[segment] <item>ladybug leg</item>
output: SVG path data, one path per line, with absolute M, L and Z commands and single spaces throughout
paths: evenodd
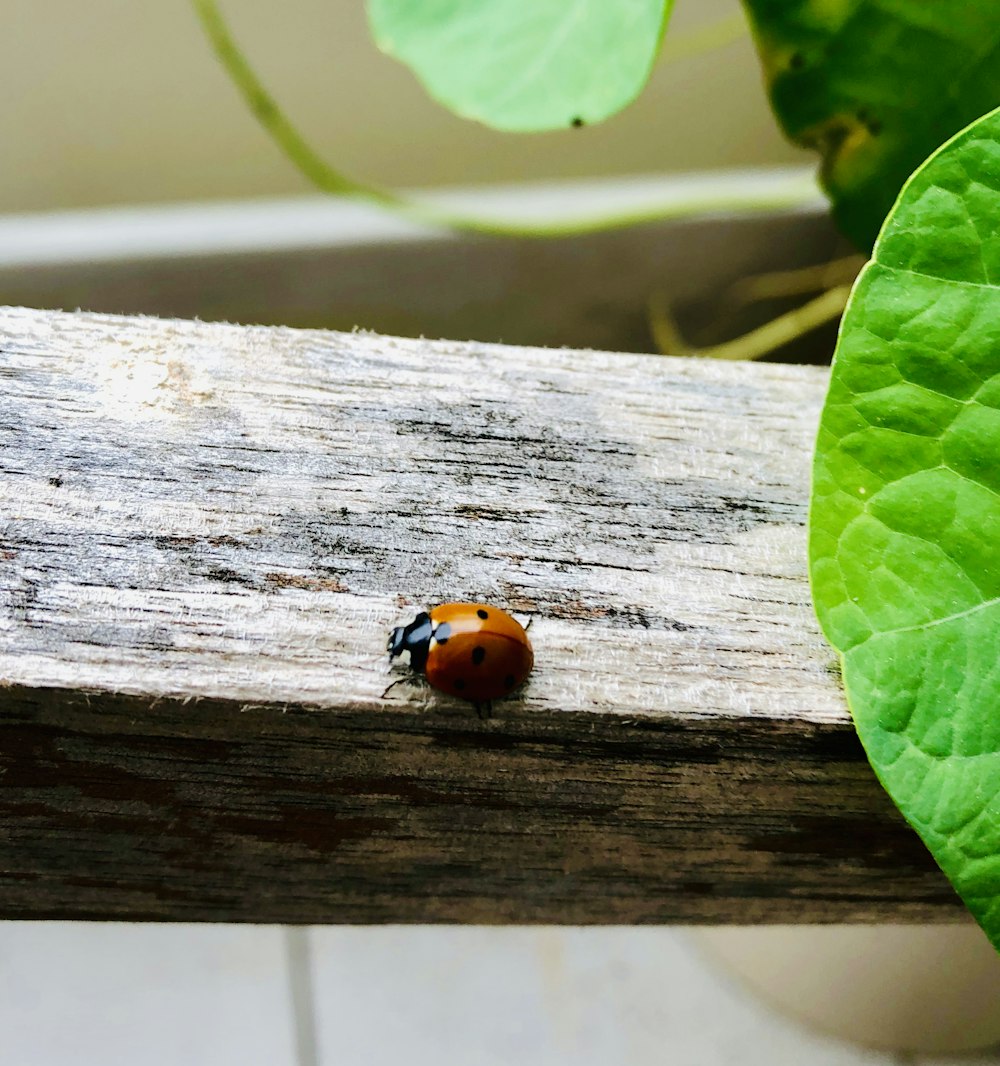
M 476 702 L 474 705 L 477 715 L 480 720 L 489 720 L 492 716 L 492 701 L 485 701 L 483 702 Z
M 390 683 L 383 692 L 381 698 L 385 699 L 388 693 L 396 686 L 409 680 L 409 678 L 404 676 L 397 679 Z
M 534 616 L 530 616 L 527 622 L 523 628 L 526 634 L 531 627 L 534 620 Z

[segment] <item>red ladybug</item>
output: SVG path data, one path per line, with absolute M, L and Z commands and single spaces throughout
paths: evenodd
M 391 660 L 405 651 L 409 651 L 411 668 L 418 673 L 423 673 L 431 686 L 448 694 L 469 700 L 479 707 L 510 693 L 526 679 L 533 666 L 533 652 L 524 627 L 505 611 L 490 605 L 478 603 L 446 603 L 420 613 L 407 626 L 394 628 L 389 637 L 388 648 Z

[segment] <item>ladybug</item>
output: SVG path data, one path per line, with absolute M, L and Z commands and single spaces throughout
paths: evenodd
M 526 679 L 533 666 L 533 652 L 524 627 L 505 611 L 486 603 L 444 603 L 419 614 L 408 625 L 391 630 L 387 647 L 391 660 L 408 650 L 412 671 L 424 674 L 431 686 L 445 693 L 474 702 L 477 708 L 489 707 L 490 701 L 508 695 Z

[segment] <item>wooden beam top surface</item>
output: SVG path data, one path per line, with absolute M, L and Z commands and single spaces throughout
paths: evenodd
M 417 686 L 398 686 L 386 702 L 385 634 L 424 606 L 451 600 L 487 600 L 532 619 L 537 668 L 523 696 L 504 705 L 503 715 L 575 711 L 625 715 L 754 715 L 817 722 L 846 720 L 832 653 L 817 630 L 807 588 L 804 529 L 810 452 L 826 378 L 822 369 L 406 340 L 382 337 L 10 310 L 0 315 L 3 570 L 0 591 L 10 607 L 0 638 L 0 674 L 12 681 L 146 693 L 393 710 L 406 703 L 461 709 Z

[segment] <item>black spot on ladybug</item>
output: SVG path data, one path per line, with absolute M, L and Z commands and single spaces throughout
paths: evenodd
M 572 127 L 577 128 L 581 128 L 584 124 L 584 120 L 578 116 L 573 118 L 571 123 Z
M 489 617 L 488 612 L 484 609 L 481 608 L 477 610 L 477 614 L 480 619 L 486 619 Z
M 803 68 L 805 64 L 805 58 L 801 52 L 794 52 L 789 58 L 789 67 L 793 70 L 799 70 Z
M 473 649 L 472 656 L 472 663 L 477 666 L 483 662 L 486 656 L 486 649 L 482 646 L 477 646 Z
M 451 634 L 451 627 L 449 623 L 443 622 L 438 625 L 434 632 L 435 641 L 439 644 L 446 644 Z
M 514 674 L 507 674 L 504 679 L 504 683 L 507 688 L 512 688 L 514 685 L 516 680 Z
M 464 690 L 465 686 L 465 679 L 459 678 L 454 681 L 454 688 L 458 691 Z

